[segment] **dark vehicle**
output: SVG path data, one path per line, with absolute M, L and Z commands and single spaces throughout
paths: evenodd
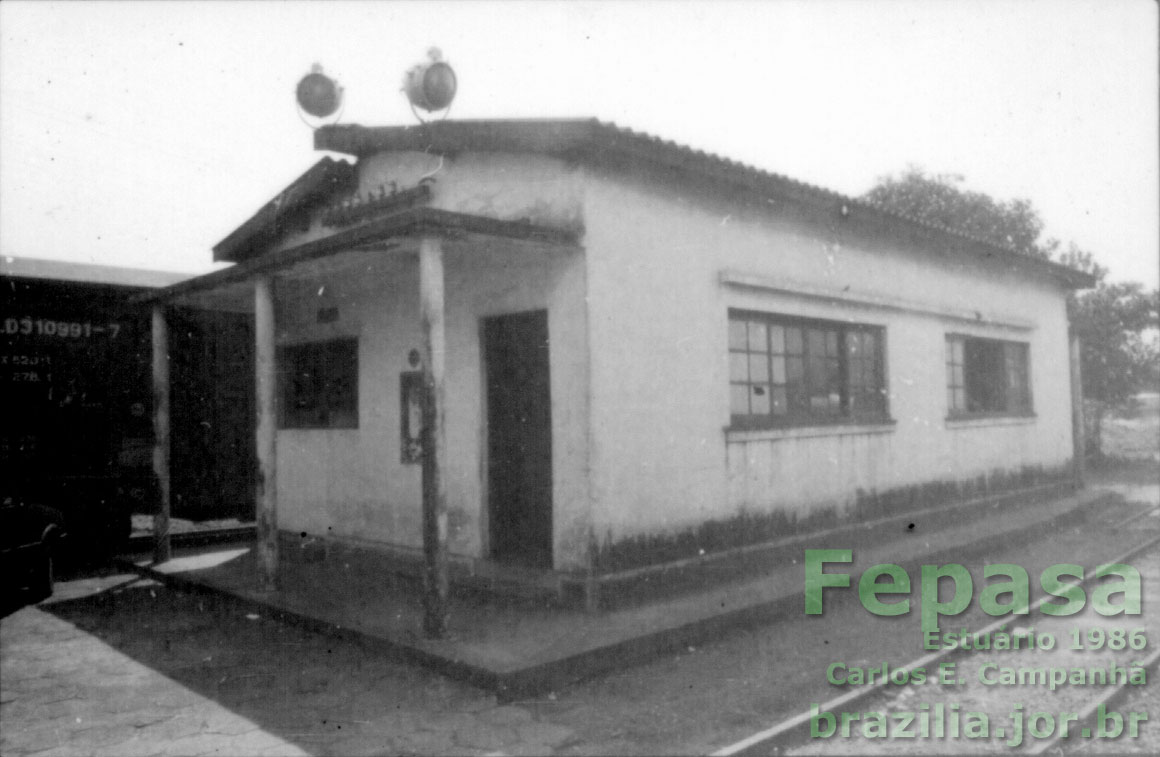
M 52 596 L 54 581 L 54 562 L 65 534 L 63 515 L 57 510 L 42 506 L 19 503 L 9 496 L 0 505 L 0 577 L 5 602 L 19 598 L 23 592 L 28 600 L 34 602 Z
M 144 319 L 129 312 L 127 298 L 145 288 L 15 275 L 6 269 L 0 312 L 0 388 L 3 392 L 4 421 L 0 431 L 0 495 L 25 508 L 51 508 L 60 512 L 73 539 L 71 549 L 91 552 L 115 550 L 129 534 L 132 510 L 149 503 L 134 503 L 123 495 L 148 474 L 148 451 L 150 442 L 149 381 L 150 342 Z M 62 265 L 39 261 L 21 261 L 38 264 L 33 274 L 61 273 Z M 69 266 L 70 273 L 92 267 Z
M 182 278 L 173 274 L 48 261 L 0 258 L 0 474 L 0 496 L 16 505 L 57 510 L 69 535 L 68 549 L 57 556 L 82 563 L 101 561 L 117 551 L 129 537 L 133 513 L 152 514 L 158 506 L 158 490 L 152 470 L 152 350 L 149 312 L 133 305 L 133 297 Z M 252 513 L 252 447 L 249 351 L 240 345 L 252 340 L 246 319 L 191 312 L 172 314 L 171 364 L 174 478 L 172 482 L 173 516 L 194 518 L 233 517 Z M 206 334 L 224 332 L 237 338 L 217 352 Z

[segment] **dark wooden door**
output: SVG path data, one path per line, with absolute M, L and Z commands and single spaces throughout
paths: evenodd
M 483 323 L 484 355 L 487 387 L 489 512 L 491 555 L 496 560 L 525 566 L 551 568 L 552 562 L 552 474 L 548 323 L 546 310 L 487 318 Z

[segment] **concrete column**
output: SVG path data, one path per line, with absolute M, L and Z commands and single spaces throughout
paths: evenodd
M 1072 410 L 1073 444 L 1073 471 L 1074 483 L 1077 488 L 1083 488 L 1085 481 L 1085 464 L 1086 448 L 1082 380 L 1082 345 L 1079 336 L 1071 333 L 1069 354 L 1070 362 L 1070 375 Z
M 171 432 L 170 409 L 170 375 L 168 326 L 163 305 L 155 304 L 152 309 L 152 358 L 154 442 L 153 457 L 153 470 L 156 480 L 157 508 L 153 517 L 154 543 L 153 562 L 158 563 L 167 562 L 171 556 L 170 529 L 171 494 L 170 457 L 170 436 Z
M 276 445 L 277 411 L 276 400 L 276 368 L 275 323 L 272 280 L 267 276 L 259 276 L 254 284 L 256 399 L 256 445 L 258 465 L 258 476 L 256 490 L 256 553 L 262 590 L 271 591 L 277 589 L 278 551 L 277 508 Z
M 423 338 L 423 441 L 422 486 L 423 540 L 425 561 L 424 582 L 424 633 L 429 638 L 442 638 L 446 635 L 448 611 L 447 527 L 446 490 L 443 468 L 446 458 L 446 443 L 444 427 L 445 321 L 444 298 L 444 271 L 441 239 L 424 237 L 420 242 L 419 266 L 420 309 Z

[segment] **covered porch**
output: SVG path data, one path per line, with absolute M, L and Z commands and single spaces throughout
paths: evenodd
M 174 308 L 236 313 L 253 316 L 256 412 L 253 437 L 257 453 L 255 579 L 258 589 L 274 592 L 284 578 L 279 553 L 288 543 L 324 557 L 330 545 L 340 543 L 383 549 L 423 567 L 426 634 L 438 637 L 446 630 L 449 564 L 472 575 L 506 568 L 542 583 L 546 574 L 582 574 L 587 566 L 589 525 L 583 473 L 586 455 L 586 321 L 583 258 L 574 232 L 420 206 L 290 247 L 269 251 L 141 298 L 152 309 L 155 444 L 154 465 L 161 500 L 155 519 L 155 563 L 167 562 L 171 555 L 168 523 L 171 500 L 169 331 Z

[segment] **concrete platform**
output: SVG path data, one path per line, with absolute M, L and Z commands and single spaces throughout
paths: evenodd
M 501 699 L 509 700 L 563 687 L 567 683 L 717 637 L 732 627 L 770 621 L 803 611 L 803 580 L 800 552 L 793 562 L 772 567 L 755 564 L 749 577 L 632 607 L 593 613 L 580 610 L 457 593 L 452 601 L 449 639 L 436 641 L 422 638 L 422 598 L 415 583 L 386 569 L 384 561 L 367 551 L 332 552 L 324 560 L 297 550 L 283 550 L 279 591 L 260 591 L 250 543 L 175 549 L 173 560 L 153 566 L 144 555 L 122 558 L 127 567 L 183 590 L 222 593 L 258 613 L 277 616 L 326 632 L 356 638 L 369 646 L 496 692 Z M 900 529 L 894 539 L 879 533 L 870 545 L 819 535 L 815 544 L 804 538 L 799 548 L 854 548 L 853 572 L 884 561 L 910 568 L 925 562 L 943 563 L 967 557 L 971 552 L 1031 538 L 1083 514 L 1083 510 L 1113 497 L 1108 491 L 1094 490 L 1022 504 L 1008 500 L 988 506 L 990 511 L 963 524 L 946 526 L 925 521 L 915 529 Z

